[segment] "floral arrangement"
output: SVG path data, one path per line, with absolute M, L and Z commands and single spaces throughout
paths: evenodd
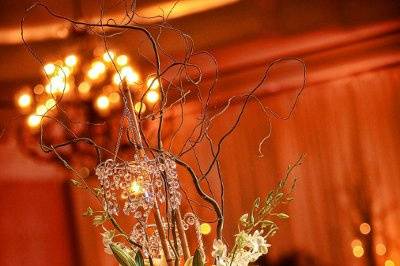
M 42 8 L 51 16 L 69 23 L 77 30 L 85 31 L 102 40 L 107 60 L 104 64 L 115 65 L 108 43 L 109 39 L 130 31 L 142 34 L 143 42 L 151 47 L 151 56 L 138 53 L 139 57 L 153 68 L 152 79 L 149 85 L 138 78 L 131 82 L 116 66 L 114 70 L 119 77 L 116 91 L 121 97 L 120 124 L 115 135 L 116 145 L 102 142 L 87 135 L 79 135 L 74 126 L 79 123 L 70 119 L 62 104 L 66 86 L 58 86 L 57 94 L 52 93 L 51 79 L 45 74 L 49 81 L 49 94 L 55 102 L 51 109 L 38 115 L 40 119 L 40 148 L 60 160 L 67 169 L 72 170 L 75 176 L 71 181 L 75 186 L 86 191 L 98 201 L 99 207 L 88 207 L 84 215 L 91 218 L 95 226 L 101 227 L 105 252 L 113 255 L 121 266 L 162 265 L 172 266 L 181 264 L 199 266 L 207 264 L 219 266 L 243 266 L 256 261 L 261 256 L 268 253 L 270 246 L 269 239 L 279 230 L 275 219 L 288 219 L 288 214 L 278 211 L 280 205 L 291 201 L 295 181 L 289 183 L 289 178 L 294 168 L 302 163 L 302 156 L 294 165 L 289 167 L 281 182 L 263 199 L 257 197 L 250 211 L 240 217 L 233 247 L 229 249 L 223 238 L 224 210 L 224 179 L 221 169 L 221 151 L 227 138 L 238 129 L 246 109 L 251 102 L 258 106 L 265 123 L 271 127 L 271 117 L 285 120 L 290 118 L 304 88 L 305 80 L 297 93 L 287 115 L 280 115 L 264 104 L 257 93 L 267 79 L 272 68 L 281 62 L 288 61 L 301 64 L 305 73 L 304 63 L 299 59 L 279 59 L 267 65 L 265 71 L 256 85 L 240 94 L 223 98 L 214 96 L 219 74 L 214 58 L 209 52 L 195 51 L 192 39 L 186 34 L 170 25 L 166 16 L 161 16 L 158 24 L 145 25 L 134 21 L 137 16 L 135 4 L 127 5 L 126 18 L 122 23 L 101 17 L 97 23 L 77 20 L 60 15 L 42 3 L 36 3 L 27 9 L 27 13 L 36 8 Z M 211 257 L 206 257 L 210 247 L 205 247 L 199 227 L 204 220 L 198 214 L 193 206 L 191 196 L 195 196 L 201 200 L 199 206 L 208 210 L 214 217 L 215 238 L 212 248 Z M 95 158 L 95 167 L 90 167 L 89 175 L 84 176 L 79 170 L 83 163 L 77 156 L 65 157 L 66 147 L 73 147 L 86 145 L 94 151 L 92 155 L 84 158 Z M 160 47 L 160 36 L 171 31 L 178 35 L 177 42 L 181 41 L 185 46 L 184 57 L 176 57 Z M 156 82 L 159 86 L 160 100 L 145 112 L 135 109 L 134 99 L 139 99 L 139 107 L 144 105 L 144 98 Z M 185 105 L 197 106 L 194 126 L 185 129 L 190 135 L 176 141 L 185 125 Z M 212 137 L 211 128 L 228 113 L 235 119 L 220 136 Z M 54 124 L 70 138 L 60 142 L 46 138 L 50 122 Z M 203 73 L 201 64 L 194 64 L 199 57 L 207 59 L 215 69 L 214 76 L 208 77 Z M 187 195 L 181 180 L 182 176 L 189 177 L 195 195 Z M 178 122 L 170 134 L 166 134 L 164 129 L 167 118 L 174 117 Z M 40 58 L 24 38 L 24 18 L 21 24 L 23 42 L 36 59 Z M 203 157 L 209 159 L 205 167 L 199 161 L 199 147 L 206 147 Z M 263 145 L 270 135 L 270 130 L 259 142 L 259 156 L 262 156 Z M 146 125 L 155 124 L 156 131 L 150 138 L 146 131 Z M 55 64 L 61 74 L 65 76 L 66 67 Z M 101 74 L 106 83 L 110 76 L 105 69 Z M 91 173 L 96 180 L 96 185 L 86 179 Z M 99 128 L 102 124 L 81 122 Z M 130 220 L 130 225 L 120 221 L 122 217 Z M 233 105 L 238 106 L 238 112 L 231 112 Z M 189 162 L 189 154 L 195 163 Z M 211 178 L 216 185 L 210 186 Z M 189 230 L 194 237 L 189 239 Z M 42 60 L 37 61 L 44 67 Z M 202 82 L 207 77 L 209 82 Z

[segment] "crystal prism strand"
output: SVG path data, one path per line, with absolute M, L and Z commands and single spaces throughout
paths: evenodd
M 118 215 L 118 205 L 117 198 L 115 194 L 116 187 L 112 178 L 114 172 L 114 168 L 115 164 L 113 160 L 110 159 L 99 165 L 96 169 L 96 174 L 98 178 L 103 191 L 103 198 L 104 210 L 111 214 Z
M 194 226 L 198 243 L 199 250 L 205 259 L 204 243 L 203 242 L 202 235 L 199 228 L 200 228 L 200 224 L 198 219 L 196 215 L 193 213 L 189 212 L 184 215 L 183 220 L 185 221 L 187 229 L 190 226 Z
M 123 92 L 127 99 L 127 104 L 131 114 L 133 120 L 133 124 L 134 128 L 138 134 L 136 135 L 139 146 L 139 154 L 142 158 L 146 156 L 143 146 L 142 141 L 140 134 L 140 130 L 135 112 L 133 103 L 131 93 L 129 89 L 125 80 L 123 82 Z M 157 200 L 154 200 L 154 215 L 158 232 L 160 237 L 160 242 L 161 242 L 165 257 L 169 266 L 173 266 L 174 264 L 169 252 L 168 246 L 167 245 L 167 241 L 164 229 L 162 225 L 162 221 L 160 212 L 158 207 Z

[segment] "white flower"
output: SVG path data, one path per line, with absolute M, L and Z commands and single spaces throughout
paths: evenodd
M 213 243 L 213 247 L 212 256 L 215 258 L 221 258 L 226 257 L 227 249 L 226 245 L 219 239 L 215 239 Z

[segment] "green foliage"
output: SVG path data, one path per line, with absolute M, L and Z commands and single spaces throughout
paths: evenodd
M 119 263 L 123 266 L 137 266 L 137 265 L 130 255 L 122 248 L 119 245 L 115 244 L 111 243 L 113 244 L 110 244 L 110 249 L 111 247 L 112 252 Z
M 301 156 L 295 164 L 291 166 L 289 166 L 284 177 L 280 181 L 276 187 L 263 199 L 259 197 L 254 201 L 251 212 L 245 214 L 240 217 L 239 231 L 243 230 L 248 233 L 250 233 L 256 230 L 261 229 L 265 232 L 265 236 L 268 237 L 274 235 L 279 228 L 272 218 L 276 217 L 281 220 L 290 218 L 288 214 L 281 212 L 275 212 L 275 211 L 279 205 L 288 203 L 293 200 L 292 194 L 295 187 L 296 178 L 293 179 L 291 186 L 287 188 L 289 178 L 295 168 L 301 164 L 303 160 L 303 156 Z
M 103 214 L 99 214 L 101 215 L 95 215 L 93 219 L 93 225 L 98 226 L 103 224 L 106 220 L 107 219 L 105 215 Z
M 195 266 L 204 266 L 204 264 L 202 256 L 199 250 L 200 249 L 196 249 L 195 253 L 193 257 L 193 261 L 192 265 Z
M 146 265 L 144 263 L 144 259 L 141 253 L 139 252 L 137 252 L 135 258 L 135 262 L 137 266 L 142 266 Z

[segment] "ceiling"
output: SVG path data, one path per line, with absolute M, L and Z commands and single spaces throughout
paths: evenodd
M 172 13 L 170 23 L 174 26 L 186 32 L 192 36 L 197 49 L 215 50 L 256 39 L 262 38 L 277 45 L 283 39 L 301 35 L 306 33 L 351 28 L 380 21 L 399 19 L 400 15 L 400 0 L 384 0 L 380 1 L 364 0 L 341 1 L 318 0 L 299 1 L 287 0 L 278 1 L 274 0 L 263 1 L 257 0 L 184 0 L 179 2 Z M 37 61 L 28 53 L 26 48 L 21 41 L 20 32 L 20 22 L 31 0 L 0 0 L 0 9 L 0 83 L 3 90 L 40 78 L 40 67 Z M 42 60 L 50 60 L 75 50 L 94 49 L 96 42 L 92 36 L 72 31 L 68 25 L 50 16 L 42 9 L 36 9 L 29 13 L 25 23 L 25 36 Z M 58 0 L 48 0 L 43 2 L 56 12 L 65 16 L 86 21 L 98 21 L 100 12 L 99 1 L 85 0 L 62 1 Z M 173 5 L 173 1 L 153 0 L 151 1 L 138 1 L 137 9 L 140 14 L 150 15 L 162 13 L 160 7 L 169 10 Z M 105 2 L 104 17 L 122 21 L 125 8 L 123 4 L 129 1 L 114 0 Z M 134 51 L 138 47 L 133 44 L 141 38 L 132 34 L 128 34 L 112 44 L 128 53 Z M 170 37 L 166 36 L 163 41 L 164 48 L 169 51 L 175 51 L 183 48 L 175 43 L 176 36 Z

